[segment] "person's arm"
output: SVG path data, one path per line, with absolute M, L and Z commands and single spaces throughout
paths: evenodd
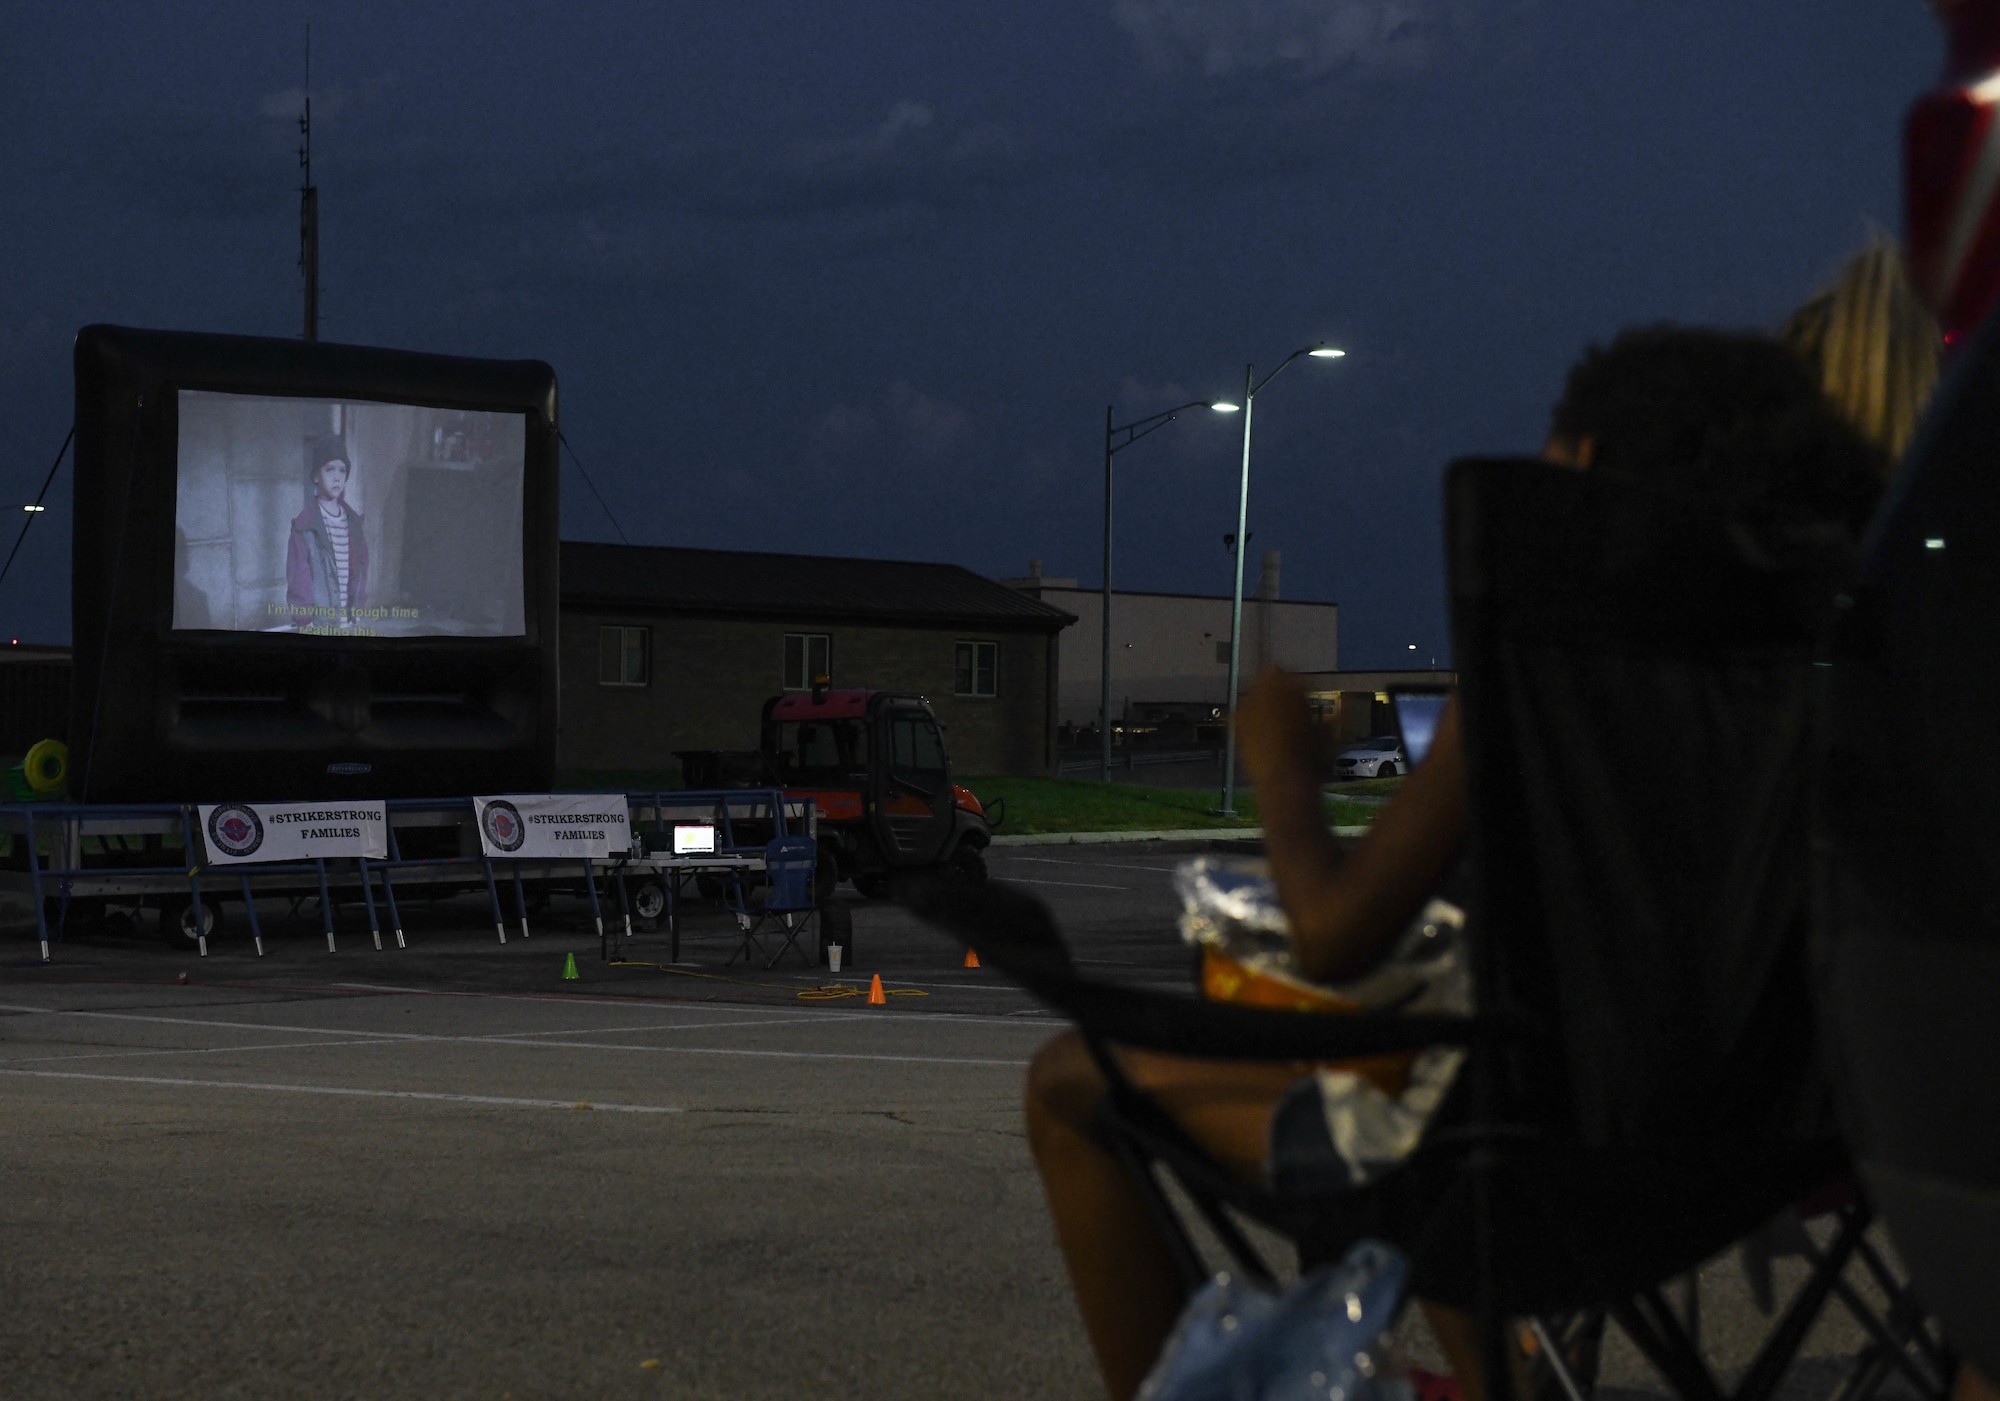
M 288 534 L 287 557 L 287 607 L 294 610 L 309 607 L 313 602 L 312 580 L 306 539 L 300 531 L 293 529 Z
M 1316 981 L 1341 981 L 1368 971 L 1439 887 L 1456 853 L 1466 824 L 1467 794 L 1456 698 L 1446 705 L 1427 758 L 1382 809 L 1367 835 L 1344 851 L 1325 821 L 1313 724 L 1303 689 L 1293 676 L 1273 669 L 1260 676 L 1238 711 L 1239 742 L 1257 791 L 1271 873 L 1289 918 L 1300 973 Z
M 358 609 L 366 606 L 370 556 L 363 523 L 359 515 L 349 510 L 348 515 L 350 530 L 350 574 L 349 609 Z

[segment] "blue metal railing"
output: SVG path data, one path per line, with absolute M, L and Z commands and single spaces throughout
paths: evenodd
M 226 870 L 206 860 L 198 826 L 198 805 L 165 803 L 89 804 L 36 802 L 0 804 L 0 832 L 18 827 L 24 838 L 26 868 L 42 960 L 51 961 L 51 943 L 65 926 L 73 888 L 80 882 L 141 876 L 187 881 L 194 939 L 202 956 L 206 956 L 209 921 L 201 891 L 205 873 L 213 884 L 235 875 L 259 957 L 265 951 L 250 877 L 269 887 L 268 876 L 310 876 L 317 887 L 329 953 L 337 951 L 326 857 L 309 861 L 238 864 Z M 663 837 L 674 820 L 709 820 L 718 828 L 718 852 L 727 855 L 762 854 L 763 845 L 738 842 L 735 823 L 771 821 L 773 838 L 788 836 L 788 802 L 809 831 L 813 824 L 811 799 L 787 799 L 779 789 L 661 790 L 624 794 L 630 811 L 649 816 L 654 833 Z M 395 814 L 434 813 L 452 818 L 451 826 L 475 819 L 473 798 L 386 800 L 388 860 L 354 859 L 375 948 L 382 948 L 382 933 L 370 874 L 378 874 L 397 947 L 407 947 L 392 872 L 470 873 L 475 864 L 484 880 L 497 938 L 508 940 L 492 860 L 490 856 L 404 857 L 397 836 Z M 181 838 L 180 859 L 173 864 L 83 864 L 86 837 L 137 835 Z M 644 852 L 633 820 L 633 850 L 609 863 L 627 939 L 631 936 L 631 907 L 623 877 L 630 860 Z M 597 861 L 585 856 L 580 863 L 602 954 L 608 957 L 604 919 L 597 893 Z M 522 937 L 528 937 L 527 896 L 520 865 L 509 862 Z M 47 885 L 57 886 L 56 933 L 50 932 Z M 50 840 L 46 865 L 41 852 L 44 836 Z

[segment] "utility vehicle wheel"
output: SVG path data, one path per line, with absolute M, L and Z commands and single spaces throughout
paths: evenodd
M 973 884 L 982 883 L 987 879 L 987 867 L 982 852 L 974 847 L 961 845 L 954 852 L 945 867 L 945 876 L 955 881 Z
M 1379 778 L 1396 777 L 1398 773 L 1397 767 L 1393 762 L 1385 761 L 1378 766 L 1375 776 Z
M 650 880 L 638 886 L 632 894 L 632 912 L 636 918 L 650 921 L 658 919 L 666 909 L 666 895 L 663 887 L 659 882 Z
M 179 897 L 162 908 L 160 926 L 163 936 L 171 949 L 197 949 L 197 912 L 195 902 L 189 897 Z M 217 937 L 222 925 L 220 905 L 212 899 L 205 899 L 200 906 L 201 934 L 211 941 Z
M 831 900 L 838 886 L 840 878 L 837 861 L 830 851 L 822 849 L 818 853 L 814 875 L 813 898 L 815 905 L 824 906 Z
M 892 880 L 887 874 L 878 873 L 874 874 L 858 874 L 853 877 L 853 883 L 858 893 L 869 899 L 888 899 L 892 893 Z

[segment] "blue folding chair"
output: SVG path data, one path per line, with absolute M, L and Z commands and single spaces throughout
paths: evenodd
M 726 899 L 742 930 L 742 940 L 728 961 L 732 964 L 739 955 L 750 961 L 753 949 L 759 958 L 764 952 L 758 936 L 767 932 L 785 936 L 764 967 L 772 969 L 788 949 L 794 949 L 818 910 L 814 902 L 814 877 L 817 861 L 816 842 L 810 837 L 780 837 L 765 845 L 766 898 L 760 908 L 751 908 L 740 882 L 732 882 Z M 812 966 L 815 958 L 799 947 L 800 955 Z

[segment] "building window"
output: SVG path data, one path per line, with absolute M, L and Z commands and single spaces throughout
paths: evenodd
M 646 627 L 600 626 L 600 685 L 607 686 L 644 687 L 650 683 L 650 629 Z
M 809 690 L 820 677 L 831 679 L 831 635 L 817 634 L 787 634 L 784 639 L 783 690 Z
M 965 696 L 991 697 L 997 695 L 998 644 L 994 642 L 960 641 L 955 644 L 954 694 Z

